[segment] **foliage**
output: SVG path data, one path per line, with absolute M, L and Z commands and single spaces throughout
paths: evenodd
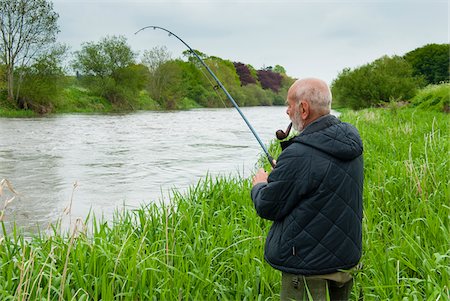
M 0 31 L 1 35 L 0 42 L 0 62 L 6 66 L 8 89 L 8 98 L 10 101 L 17 100 L 19 95 L 15 90 L 19 91 L 21 73 L 14 69 L 17 68 L 23 70 L 32 63 L 33 65 L 35 59 L 45 55 L 56 39 L 56 34 L 60 31 L 57 22 L 59 15 L 53 11 L 53 6 L 52 2 L 45 0 L 0 0 Z
M 263 105 L 261 106 L 284 105 L 285 99 L 281 95 L 269 89 L 263 89 L 258 85 L 254 84 L 250 84 L 245 86 L 240 89 L 242 92 L 241 94 L 237 94 L 238 99 L 240 104 L 244 106 L 256 106 Z
M 401 57 L 397 56 L 390 57 L 385 56 L 371 63 L 364 65 L 353 70 L 349 68 L 344 69 L 332 83 L 332 88 L 333 98 L 337 105 L 349 107 L 355 109 L 377 106 L 384 103 L 388 103 L 393 100 L 409 100 L 414 96 L 417 88 L 423 85 L 423 81 L 413 76 L 413 70 L 409 63 Z
M 284 67 L 280 65 L 275 65 L 273 68 L 273 70 L 274 72 L 282 74 L 286 74 L 286 71 Z
M 282 84 L 282 75 L 279 73 L 275 72 L 270 69 L 265 69 L 267 70 L 258 70 L 257 73 L 258 81 L 260 82 L 263 89 L 270 89 L 275 92 L 279 92 L 280 89 Z
M 75 59 L 73 62 L 73 68 L 78 71 L 83 75 L 88 75 L 102 77 L 102 78 L 111 76 L 119 69 L 125 68 L 135 63 L 135 54 L 127 43 L 125 36 L 108 36 L 101 39 L 98 43 L 90 42 L 84 43 L 81 50 L 75 52 Z
M 75 59 L 72 64 L 74 69 L 80 72 L 82 84 L 92 90 L 94 94 L 107 98 L 114 106 L 124 109 L 133 109 L 137 101 L 140 91 L 144 88 L 148 78 L 148 69 L 142 65 L 135 65 L 135 54 L 127 43 L 126 37 L 121 36 L 113 36 L 104 38 L 97 43 L 91 42 L 85 43 L 80 51 L 75 52 Z
M 422 109 L 433 111 L 443 112 L 450 113 L 450 82 L 445 84 L 437 85 L 430 85 L 419 91 L 411 101 L 412 106 Z
M 150 73 L 152 73 L 156 71 L 162 64 L 170 60 L 171 59 L 171 55 L 166 46 L 160 46 L 158 47 L 154 47 L 150 50 L 145 50 L 142 59 L 142 64 L 148 67 Z
M 67 49 L 65 46 L 54 47 L 51 52 L 36 59 L 35 63 L 28 67 L 23 67 L 17 71 L 21 73 L 22 80 L 21 91 L 18 101 L 19 107 L 23 109 L 30 109 L 40 114 L 52 112 L 57 104 L 59 96 L 64 86 L 64 71 L 62 66 L 62 62 L 66 53 Z
M 6 65 L 2 64 L 0 64 L 0 92 L 6 90 L 7 88 L 6 79 L 7 81 L 6 74 Z
M 171 60 L 164 54 L 164 50 L 157 48 L 152 50 L 152 56 L 146 60 L 146 65 L 155 67 L 150 69 L 150 78 L 148 87 L 149 95 L 154 99 L 164 108 L 168 109 L 185 108 L 187 99 L 192 103 L 188 106 L 217 107 L 229 107 L 231 104 L 217 82 L 193 54 L 190 50 L 182 52 L 189 59 L 185 61 L 179 59 Z M 286 74 L 282 75 L 271 71 L 279 80 L 279 91 L 275 92 L 269 89 L 264 90 L 256 79 L 257 72 L 252 66 L 241 63 L 236 63 L 213 56 L 209 56 L 195 49 L 196 54 L 200 57 L 217 77 L 239 106 L 284 104 L 287 88 L 283 86 L 292 82 Z
M 3 106 L 5 107 L 0 106 L 0 117 L 13 118 L 23 118 L 36 117 L 37 115 L 38 114 L 33 111 L 29 110 L 25 110 L 13 108 L 9 108 L 8 106 Z
M 55 112 L 60 113 L 74 113 L 111 112 L 113 109 L 111 104 L 105 99 L 101 97 L 94 95 L 86 89 L 79 87 L 75 83 L 64 88 L 61 92 L 60 97 L 61 101 L 57 103 L 55 108 Z
M 208 58 L 208 55 L 198 50 L 194 49 L 192 50 L 194 51 L 188 50 L 183 51 L 183 56 L 187 58 L 189 62 L 194 64 L 199 67 L 203 66 L 202 65 L 196 56 L 200 57 L 200 59 L 204 60 Z
M 148 72 L 146 66 L 131 64 L 127 66 L 116 70 L 111 77 L 112 80 L 108 81 L 104 89 L 105 90 L 103 95 L 115 105 L 130 106 L 133 110 L 140 92 L 144 89 L 148 80 Z
M 234 62 L 234 67 L 235 65 L 236 72 L 238 75 L 242 86 L 244 86 L 250 84 L 256 84 L 256 80 L 255 77 L 253 77 L 248 66 L 240 62 Z
M 150 97 L 156 101 L 161 107 L 168 109 L 175 109 L 176 105 L 176 100 L 181 97 L 178 87 L 182 83 L 181 76 L 181 72 L 182 68 L 179 60 L 175 61 L 169 61 L 165 62 L 160 65 L 152 72 L 150 74 L 147 88 L 149 92 Z
M 231 105 L 226 96 L 215 80 L 204 68 L 190 52 L 186 51 L 185 55 L 191 55 L 190 60 L 186 61 L 178 60 L 169 60 L 162 63 L 150 73 L 150 78 L 148 87 L 150 96 L 158 102 L 163 108 L 172 109 L 191 107 L 230 107 Z M 237 103 L 242 106 L 284 104 L 285 95 L 287 88 L 282 91 L 284 92 L 276 93 L 269 89 L 264 91 L 259 84 L 251 84 L 243 85 L 235 66 L 245 66 L 227 60 L 197 52 L 223 85 Z M 251 73 L 251 66 L 247 66 L 247 70 Z M 287 75 L 279 75 L 284 80 Z M 291 81 L 282 81 L 283 83 L 288 83 Z M 189 106 L 185 101 L 189 100 Z
M 450 72 L 449 58 L 450 52 L 450 44 L 429 44 L 416 49 L 405 54 L 404 57 L 412 66 L 414 71 L 412 75 L 419 76 L 423 76 L 428 84 L 438 84 L 442 82 L 447 82 L 450 80 L 449 76 Z

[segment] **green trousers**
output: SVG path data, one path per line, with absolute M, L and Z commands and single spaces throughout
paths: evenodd
M 333 301 L 338 300 L 348 300 L 353 284 L 353 279 L 351 278 L 345 282 L 339 282 L 327 279 L 324 279 L 319 276 L 306 277 L 299 275 L 295 275 L 282 272 L 282 284 L 280 296 L 282 301 L 295 300 L 303 300 L 308 301 L 312 300 L 316 301 L 329 300 Z

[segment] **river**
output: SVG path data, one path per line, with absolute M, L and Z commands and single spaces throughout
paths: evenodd
M 43 229 L 61 217 L 65 208 L 72 202 L 71 218 L 85 218 L 90 211 L 109 220 L 117 208 L 135 208 L 150 202 L 166 202 L 170 197 L 172 188 L 182 192 L 208 174 L 213 175 L 229 175 L 248 177 L 255 169 L 255 164 L 262 151 L 259 145 L 236 110 L 232 108 L 218 109 L 201 109 L 171 112 L 139 112 L 127 114 L 99 115 L 68 114 L 37 118 L 0 118 L 0 180 L 7 179 L 19 195 L 6 207 L 4 221 L 9 225 L 13 221 L 26 232 L 34 232 L 37 226 Z M 274 138 L 274 131 L 280 128 L 284 130 L 289 122 L 284 107 L 252 107 L 241 109 L 265 144 Z M 3 202 L 14 195 L 4 186 L 0 206 L 3 210 Z

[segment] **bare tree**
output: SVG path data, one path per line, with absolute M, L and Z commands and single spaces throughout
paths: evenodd
M 142 60 L 142 64 L 148 67 L 149 71 L 152 73 L 156 71 L 161 65 L 170 60 L 171 60 L 171 53 L 168 51 L 166 46 L 156 46 L 149 50 L 145 50 L 143 56 Z
M 148 68 L 149 72 L 149 78 L 148 89 L 151 97 L 158 102 L 162 103 L 167 100 L 167 92 L 172 82 L 177 76 L 178 71 L 177 65 L 172 62 L 171 55 L 166 46 L 156 46 L 149 50 L 145 50 L 142 59 L 142 64 Z
M 45 0 L 0 0 L 0 62 L 6 66 L 6 74 L 8 94 L 8 99 L 17 101 L 20 84 L 20 74 L 15 74 L 15 70 L 33 63 L 33 60 L 44 53 L 49 50 L 52 45 L 56 40 L 56 36 L 59 31 L 57 23 L 59 15 L 53 11 L 53 6 L 52 2 Z

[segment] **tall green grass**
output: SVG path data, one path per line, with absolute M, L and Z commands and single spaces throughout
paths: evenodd
M 90 113 L 97 112 L 104 113 L 113 111 L 113 108 L 110 102 L 103 98 L 97 96 L 91 95 L 89 91 L 83 88 L 79 87 L 75 85 L 71 85 L 62 90 L 60 94 L 60 99 L 56 103 L 55 112 L 60 113 Z
M 364 294 L 368 299 L 383 300 L 448 300 L 450 280 L 450 229 L 449 160 L 449 116 L 442 113 L 434 113 L 421 110 L 372 110 L 346 114 L 341 118 L 352 123 L 360 130 L 365 148 L 364 227 L 363 231 L 364 239 L 363 271 L 357 275 L 357 283 L 364 289 Z
M 31 238 L 25 238 L 17 228 L 7 232 L 3 225 L 3 236 L 0 246 L 0 299 L 6 300 L 279 300 L 280 273 L 269 266 L 263 259 L 264 243 L 270 224 L 256 215 L 249 195 L 251 187 L 249 180 L 237 176 L 215 178 L 207 177 L 184 194 L 175 192 L 170 202 L 162 205 L 152 204 L 138 210 L 124 210 L 117 213 L 110 223 L 93 217 L 77 222 L 69 232 L 61 233 L 61 225 L 55 225 L 52 235 L 38 234 Z M 356 282 L 352 294 L 352 299 L 379 300 L 449 300 L 450 264 L 450 228 L 448 143 L 449 139 L 448 115 L 404 109 L 394 110 L 379 109 L 345 113 L 341 119 L 351 122 L 360 130 L 365 146 L 364 224 L 362 269 L 355 273 Z

